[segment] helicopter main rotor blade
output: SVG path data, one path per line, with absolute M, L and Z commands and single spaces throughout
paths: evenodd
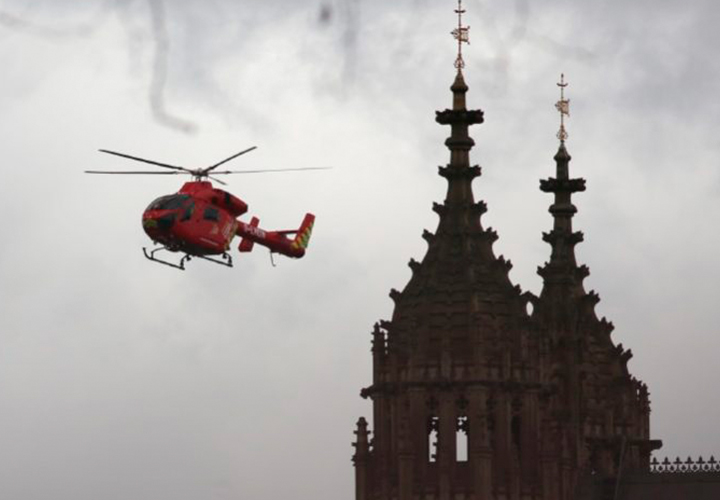
M 106 171 L 86 170 L 85 173 L 94 174 L 128 174 L 135 175 L 139 174 L 158 175 L 175 175 L 185 173 L 176 171 L 175 172 L 153 171 Z
M 213 176 L 208 175 L 207 177 L 212 180 L 222 185 L 228 185 L 227 183 L 221 180 L 216 178 Z
M 322 170 L 331 169 L 334 167 L 306 167 L 304 168 L 295 168 L 273 169 L 248 170 L 238 171 L 226 171 L 214 172 L 213 175 L 228 174 L 252 174 L 256 173 L 277 172 L 297 171 L 316 170 Z
M 176 166 L 158 162 L 117 152 L 103 149 L 99 149 L 99 151 L 105 153 L 129 159 L 136 161 L 142 162 L 161 167 L 181 171 L 189 172 L 190 170 L 184 167 Z
M 204 169 L 203 170 L 204 173 L 208 173 L 212 170 L 225 163 L 253 150 L 257 148 L 257 146 L 254 146 L 233 155 L 211 166 Z

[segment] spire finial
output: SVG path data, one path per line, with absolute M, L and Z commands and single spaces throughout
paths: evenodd
M 458 15 L 458 27 L 451 32 L 453 36 L 458 42 L 458 53 L 454 65 L 459 71 L 463 68 L 465 64 L 462 55 L 462 43 L 469 43 L 469 26 L 463 26 L 462 21 L 462 15 L 466 12 L 462 7 L 462 0 L 458 0 L 458 7 L 455 11 Z
M 564 117 L 567 116 L 569 117 L 569 99 L 565 99 L 564 94 L 564 90 L 568 85 L 564 79 L 564 72 L 561 76 L 561 81 L 556 84 L 560 87 L 561 99 L 555 105 L 556 109 L 560 112 L 561 121 L 559 133 L 558 131 L 557 136 L 560 140 L 563 144 L 568 137 L 568 135 L 564 126 Z

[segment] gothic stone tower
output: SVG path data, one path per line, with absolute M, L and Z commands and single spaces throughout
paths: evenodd
M 571 199 L 573 193 L 585 190 L 585 179 L 569 177 L 569 163 L 571 159 L 565 144 L 567 137 L 563 118 L 568 114 L 569 100 L 564 99 L 564 77 L 559 84 L 563 92 L 556 106 L 561 113 L 560 144 L 555 156 L 556 168 L 555 177 L 540 181 L 541 191 L 554 194 L 554 201 L 549 210 L 554 220 L 553 229 L 543 235 L 543 240 L 551 245 L 551 260 L 537 270 L 543 281 L 543 287 L 539 298 L 531 297 L 533 330 L 540 345 L 543 370 L 543 384 L 548 388 L 542 407 L 543 420 L 541 424 L 543 481 L 544 498 L 568 498 L 582 487 L 578 482 L 583 476 L 596 475 L 615 477 L 622 474 L 649 471 L 650 453 L 661 446 L 661 441 L 649 439 L 649 421 L 650 407 L 647 386 L 629 374 L 627 364 L 633 353 L 610 340 L 613 325 L 604 318 L 598 319 L 594 309 L 599 300 L 598 294 L 584 291 L 583 280 L 590 274 L 587 266 L 577 266 L 574 247 L 583 240 L 583 234 L 572 230 L 572 219 L 577 210 Z
M 494 254 L 492 246 L 498 235 L 480 224 L 487 205 L 474 200 L 471 184 L 480 174 L 479 166 L 471 166 L 469 153 L 474 144 L 468 126 L 483 123 L 483 111 L 467 109 L 462 57 L 459 51 L 452 91 L 452 108 L 437 113 L 436 121 L 452 129 L 445 143 L 450 151 L 450 162 L 438 172 L 449 183 L 444 203 L 432 206 L 439 217 L 437 231 L 422 234 L 429 246 L 422 262 L 410 261 L 412 277 L 402 292 L 390 291 L 395 307 L 391 321 L 382 321 L 372 330 L 373 384 L 360 392 L 373 403 L 373 431 L 371 440 L 366 419 L 358 420 L 355 445 L 356 500 L 569 500 L 580 496 L 582 479 L 593 474 L 612 475 L 621 471 L 648 468 L 650 451 L 660 443 L 649 440 L 649 406 L 647 388 L 629 375 L 626 364 L 631 354 L 610 340 L 611 324 L 594 316 L 597 294 L 585 292 L 581 284 L 589 270 L 576 264 L 573 248 L 583 237 L 572 231 L 572 193 L 584 189 L 584 180 L 568 178 L 569 158 L 563 140 L 557 154 L 557 177 L 541 182 L 541 188 L 556 195 L 551 210 L 555 228 L 544 237 L 552 246 L 551 260 L 539 271 L 545 282 L 539 298 L 523 292 L 509 281 L 510 262 Z M 455 33 L 459 44 L 467 39 L 467 29 L 460 23 Z M 529 302 L 534 305 L 532 315 L 527 312 Z
M 539 346 L 531 333 L 525 298 L 508 277 L 511 263 L 493 254 L 492 245 L 497 238 L 495 231 L 482 228 L 480 217 L 487 210 L 484 202 L 475 202 L 470 183 L 480 175 L 480 167 L 470 165 L 469 152 L 474 143 L 468 132 L 469 125 L 483 123 L 483 112 L 466 108 L 467 86 L 460 66 L 451 87 L 454 105 L 436 115 L 436 122 L 452 127 L 446 145 L 450 151 L 450 162 L 438 172 L 449 183 L 445 202 L 432 207 L 440 218 L 436 233 L 423 233 L 429 247 L 422 262 L 410 261 L 413 277 L 402 292 L 390 292 L 396 307 L 391 321 L 376 324 L 373 334 L 373 384 L 361 393 L 372 400 L 374 409 L 374 437 L 370 446 L 365 419 L 358 421 L 356 450 L 357 500 L 465 499 L 518 498 L 538 481 L 540 458 L 538 445 L 540 384 L 538 370 Z

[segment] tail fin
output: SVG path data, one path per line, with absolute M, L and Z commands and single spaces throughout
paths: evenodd
M 307 213 L 304 218 L 300 227 L 291 245 L 292 249 L 300 249 L 305 250 L 308 246 L 314 224 L 315 217 L 313 214 Z
M 253 249 L 254 243 L 253 241 L 246 237 L 241 240 L 238 248 L 239 252 L 249 252 Z M 256 217 L 252 217 L 251 222 L 250 220 L 249 226 L 253 227 L 257 227 L 259 223 L 259 219 Z

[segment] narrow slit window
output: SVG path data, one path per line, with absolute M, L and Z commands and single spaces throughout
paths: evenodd
M 429 418 L 428 423 L 428 463 L 435 463 L 437 460 L 438 431 L 438 417 L 433 416 Z
M 467 416 L 457 418 L 456 439 L 456 462 L 468 462 L 468 425 Z

